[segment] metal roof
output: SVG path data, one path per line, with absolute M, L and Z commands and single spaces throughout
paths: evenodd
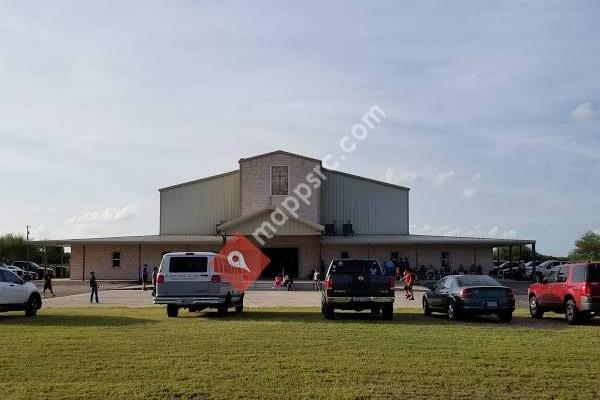
M 231 221 L 222 224 L 217 227 L 218 230 L 221 231 L 237 226 L 247 221 L 249 221 L 259 216 L 273 212 L 275 209 L 275 207 L 270 206 L 265 208 L 249 214 L 243 216 Z M 325 227 L 321 225 L 300 217 L 293 217 L 289 215 L 288 216 L 290 219 L 314 229 L 318 231 L 323 231 Z
M 222 236 L 212 235 L 148 235 L 144 236 L 135 236 L 113 237 L 95 238 L 73 239 L 51 240 L 44 240 L 30 241 L 32 245 L 67 246 L 81 244 L 168 244 L 196 244 L 200 243 L 205 244 L 213 244 L 217 245 L 223 242 Z
M 158 189 L 159 191 L 160 192 L 172 189 L 190 185 L 210 180 L 215 179 L 234 174 L 239 173 L 239 169 L 238 169 L 231 171 L 210 176 L 190 181 L 166 187 L 160 188 Z
M 536 243 L 534 240 L 486 238 L 462 237 L 441 236 L 413 235 L 366 235 L 344 236 L 324 236 L 321 241 L 323 245 L 385 245 L 389 244 L 400 245 L 479 245 L 501 246 L 528 245 Z
M 276 150 L 274 151 L 257 155 L 245 158 L 242 158 L 238 161 L 241 162 L 248 161 L 273 155 L 277 154 L 281 154 L 299 158 L 319 163 L 321 163 L 321 160 L 314 158 L 294 153 L 289 152 L 282 150 Z

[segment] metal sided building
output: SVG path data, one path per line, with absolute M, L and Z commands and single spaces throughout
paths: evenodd
M 400 257 L 408 259 L 411 266 L 451 267 L 481 265 L 484 272 L 493 266 L 493 247 L 532 245 L 535 252 L 535 241 L 413 235 L 409 234 L 409 192 L 408 188 L 324 168 L 321 160 L 281 151 L 239 159 L 238 170 L 160 189 L 160 230 L 158 235 L 89 239 L 54 240 L 38 241 L 39 245 L 71 246 L 71 279 L 87 279 L 90 271 L 95 271 L 99 279 L 124 280 L 138 280 L 143 265 L 155 266 L 159 264 L 164 253 L 175 251 L 218 251 L 233 234 L 242 234 L 254 241 L 272 261 L 261 276 L 269 278 L 282 271 L 299 278 L 308 278 L 311 270 L 339 257 L 391 259 Z

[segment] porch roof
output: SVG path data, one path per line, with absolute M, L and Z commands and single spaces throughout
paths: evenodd
M 487 238 L 463 237 L 442 236 L 414 235 L 406 234 L 404 235 L 365 235 L 343 236 L 323 236 L 322 241 L 323 246 L 332 245 L 429 245 L 485 245 L 493 247 L 502 247 L 524 245 L 532 245 L 536 243 L 536 240 Z

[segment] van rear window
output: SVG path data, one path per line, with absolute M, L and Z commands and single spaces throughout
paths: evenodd
M 332 264 L 330 271 L 330 274 L 335 275 L 349 275 L 366 274 L 374 276 L 380 276 L 384 275 L 384 271 L 376 260 L 335 260 Z
M 203 273 L 207 272 L 207 257 L 171 257 L 169 265 L 169 273 Z

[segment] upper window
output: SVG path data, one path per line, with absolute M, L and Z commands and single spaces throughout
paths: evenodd
M 112 255 L 112 266 L 115 267 L 120 267 L 121 265 L 121 253 L 119 252 L 113 252 Z
M 271 195 L 289 195 L 289 166 L 271 166 Z

